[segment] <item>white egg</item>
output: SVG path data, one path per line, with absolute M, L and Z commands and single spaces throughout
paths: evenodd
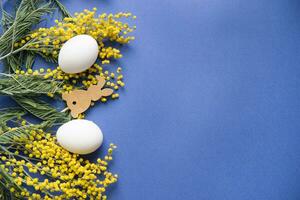
M 97 59 L 99 51 L 97 41 L 92 37 L 88 35 L 78 35 L 68 40 L 62 47 L 59 53 L 58 59 L 58 63 L 61 68 L 62 71 L 73 74 L 74 73 L 78 73 L 84 71 L 93 65 Z
M 75 119 L 77 120 L 72 120 L 62 125 L 57 131 L 56 135 L 58 143 L 64 148 L 69 151 L 73 153 L 82 154 L 88 154 L 93 152 L 98 149 L 101 145 L 103 141 L 103 135 L 101 129 L 93 122 L 88 120 L 80 119 Z

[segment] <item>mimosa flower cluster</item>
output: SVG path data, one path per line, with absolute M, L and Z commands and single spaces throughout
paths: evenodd
M 26 70 L 16 70 L 16 75 L 38 76 L 42 76 L 45 79 L 50 79 L 60 81 L 62 81 L 62 90 L 59 91 L 59 93 L 71 91 L 75 89 L 86 89 L 92 85 L 96 85 L 98 81 L 97 82 L 96 76 L 99 75 L 105 78 L 106 82 L 106 87 L 112 88 L 115 92 L 111 95 L 112 99 L 115 99 L 119 97 L 119 95 L 117 92 L 119 89 L 125 86 L 123 79 L 122 68 L 118 67 L 114 72 L 108 70 L 104 70 L 104 68 L 97 64 L 95 64 L 87 70 L 83 72 L 76 74 L 68 74 L 64 72 L 58 66 L 54 69 L 46 69 L 42 68 L 34 70 L 30 69 Z M 101 102 L 105 102 L 109 99 L 105 98 L 100 98 Z M 55 93 L 49 93 L 47 96 L 54 97 Z
M 56 26 L 48 28 L 40 28 L 14 44 L 15 49 L 21 48 L 25 50 L 32 51 L 52 60 L 57 60 L 58 54 L 64 42 L 77 35 L 86 34 L 91 36 L 98 41 L 99 49 L 99 57 L 101 60 L 102 64 L 109 64 L 111 59 L 117 59 L 122 57 L 120 50 L 112 46 L 109 42 L 120 44 L 126 44 L 135 38 L 127 35 L 135 30 L 135 26 L 131 27 L 128 23 L 121 22 L 121 18 L 130 18 L 134 19 L 137 18 L 130 13 L 125 13 L 121 12 L 116 14 L 108 14 L 104 13 L 96 17 L 96 7 L 92 11 L 86 10 L 80 13 L 76 13 L 74 18 L 69 17 L 65 18 L 61 21 L 56 20 Z
M 14 145 L 9 147 L 7 151 L 0 151 L 0 170 L 3 170 L 13 178 L 11 185 L 7 185 L 10 189 L 16 196 L 33 200 L 43 199 L 48 200 L 53 199 L 57 200 L 74 199 L 85 199 L 104 200 L 107 198 L 105 194 L 106 188 L 117 181 L 118 176 L 108 171 L 108 164 L 112 159 L 113 150 L 117 147 L 113 144 L 110 145 L 107 155 L 102 159 L 99 158 L 95 164 L 75 154 L 70 153 L 58 145 L 55 137 L 41 129 L 32 128 L 27 122 L 23 121 L 22 123 L 25 133 L 23 136 L 15 138 Z M 0 177 L 1 184 L 7 184 L 5 177 Z M 9 132 L 20 128 L 9 128 Z

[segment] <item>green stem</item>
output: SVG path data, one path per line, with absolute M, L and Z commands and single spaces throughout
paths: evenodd
M 16 50 L 12 51 L 9 53 L 1 57 L 0 56 L 0 60 L 2 60 L 10 56 L 23 50 L 24 48 L 25 50 L 26 45 L 24 45 L 24 46 Z

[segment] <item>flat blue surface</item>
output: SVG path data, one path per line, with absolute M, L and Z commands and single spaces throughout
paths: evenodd
M 100 150 L 104 150 L 111 141 L 119 146 L 112 169 L 120 174 L 120 181 L 112 189 L 109 195 L 111 200 L 152 200 L 156 199 L 185 200 L 300 200 L 300 28 L 300 1 L 296 0 L 157 0 L 146 1 L 126 0 L 61 0 L 72 12 L 98 7 L 100 12 L 109 12 L 130 11 L 138 16 L 137 23 L 136 40 L 124 52 L 124 57 L 119 61 L 125 70 L 126 89 L 121 94 L 120 100 L 97 106 L 89 112 L 88 118 L 100 125 L 105 135 L 105 145 Z

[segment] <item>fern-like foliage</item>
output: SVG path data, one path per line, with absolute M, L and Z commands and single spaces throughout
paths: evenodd
M 57 93 L 62 90 L 62 86 L 63 82 L 47 79 L 45 79 L 41 76 L 16 75 L 3 74 L 1 75 L 0 76 L 0 95 L 8 95 L 12 96 L 21 95 L 34 96 L 51 93 L 53 94 Z
M 46 121 L 51 122 L 54 124 L 61 124 L 66 122 L 70 120 L 71 118 L 69 114 L 69 113 L 57 111 L 55 108 L 48 103 L 36 98 L 35 99 L 29 98 L 25 96 L 15 96 L 14 99 L 18 104 L 31 114 L 42 120 Z

